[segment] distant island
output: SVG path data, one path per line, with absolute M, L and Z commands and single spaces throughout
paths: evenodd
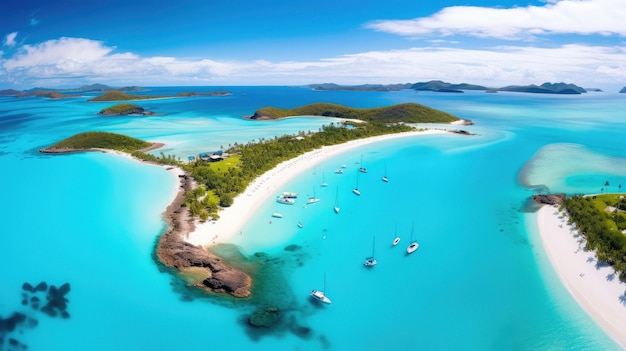
M 429 91 L 445 93 L 462 93 L 466 90 L 470 90 L 483 91 L 493 93 L 500 91 L 551 94 L 578 94 L 587 93 L 586 89 L 574 84 L 562 83 L 551 83 L 547 82 L 540 85 L 511 85 L 499 88 L 465 83 L 450 83 L 439 80 L 432 80 L 425 82 L 421 82 L 410 84 L 395 84 L 383 85 L 371 84 L 348 86 L 350 85 L 338 85 L 333 83 L 315 84 L 308 85 L 308 87 L 317 90 L 340 90 L 363 91 L 394 91 L 408 89 L 419 91 Z M 594 91 L 602 91 L 599 89 L 591 89 Z
M 154 115 L 154 113 L 145 110 L 144 108 L 134 104 L 125 103 L 121 103 L 101 110 L 98 114 L 106 116 L 134 115 L 143 115 L 141 116 L 150 115 Z
M 412 85 L 411 83 L 399 84 L 368 84 L 351 86 L 347 85 L 340 85 L 333 83 L 324 83 L 320 84 L 312 84 L 307 86 L 314 90 L 324 91 L 325 90 L 343 90 L 366 91 L 397 91 L 406 89 L 410 89 Z
M 424 91 L 447 92 L 462 92 L 462 90 L 488 90 L 491 89 L 483 86 L 464 83 L 456 84 L 449 83 L 438 80 L 432 80 L 432 81 L 416 83 L 411 86 L 411 90 L 412 89 L 419 91 Z
M 554 94 L 580 94 L 588 92 L 585 89 L 574 84 L 558 83 L 544 83 L 539 86 L 534 85 L 520 86 L 512 85 L 497 89 L 499 91 L 522 92 L 531 93 Z
M 60 89 L 45 88 L 39 87 L 21 91 L 13 89 L 0 90 L 0 96 L 31 97 L 29 96 L 40 97 L 44 97 L 56 99 L 81 96 L 82 93 L 95 92 L 104 92 L 113 90 L 126 92 L 127 91 L 143 91 L 147 89 L 135 86 L 115 88 L 102 84 L 93 84 L 91 85 L 84 85 L 78 88 Z
M 290 109 L 284 109 L 273 107 L 266 107 L 259 109 L 248 118 L 258 120 L 264 120 L 277 119 L 295 116 L 314 116 L 333 117 L 345 119 L 351 119 L 372 122 L 384 122 L 393 123 L 397 122 L 416 123 L 448 123 L 458 121 L 459 118 L 448 113 L 415 103 L 408 103 L 398 104 L 386 107 L 374 108 L 354 108 L 336 104 L 324 103 L 316 103 Z
M 626 86 L 622 88 L 619 92 L 620 93 L 626 93 Z
M 232 94 L 226 91 L 218 91 L 205 93 L 189 92 L 184 92 L 174 95 L 164 95 L 152 96 L 128 94 L 128 92 L 137 92 L 148 91 L 149 89 L 136 86 L 131 86 L 116 88 L 101 84 L 93 84 L 89 85 L 84 85 L 77 88 L 63 89 L 52 89 L 39 87 L 21 91 L 13 89 L 8 89 L 0 90 L 0 96 L 29 97 L 41 97 L 55 99 L 78 97 L 85 93 L 103 92 L 103 94 L 88 101 L 112 101 L 139 100 L 165 98 L 207 96 L 227 96 Z
M 226 91 L 219 91 L 206 93 L 184 92 L 174 95 L 143 95 L 129 94 L 119 91 L 112 90 L 104 93 L 94 98 L 87 100 L 93 102 L 107 102 L 116 101 L 139 100 L 161 99 L 164 98 L 181 98 L 185 97 L 206 96 L 227 96 L 232 94 Z

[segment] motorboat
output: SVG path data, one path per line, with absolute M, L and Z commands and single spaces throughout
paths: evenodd
M 277 196 L 277 198 L 276 200 L 278 203 L 292 205 L 296 202 L 294 198 L 288 198 L 281 195 L 282 196 Z

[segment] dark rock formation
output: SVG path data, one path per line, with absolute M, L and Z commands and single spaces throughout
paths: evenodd
M 280 321 L 281 315 L 280 311 L 278 307 L 271 306 L 263 308 L 257 310 L 250 315 L 248 319 L 249 324 L 255 327 L 266 328 L 270 328 Z
M 564 199 L 565 199 L 566 195 L 562 193 L 558 193 L 560 194 L 537 194 L 532 196 L 532 198 L 537 204 L 557 205 L 561 204 Z
M 165 216 L 170 224 L 170 230 L 159 238 L 156 250 L 156 254 L 160 262 L 167 267 L 180 271 L 192 267 L 200 267 L 206 269 L 210 272 L 210 278 L 206 279 L 200 284 L 196 285 L 200 288 L 204 288 L 216 293 L 227 293 L 236 297 L 248 297 L 251 293 L 252 280 L 246 273 L 228 265 L 218 256 L 200 246 L 195 246 L 185 241 L 183 236 L 193 230 L 193 220 L 190 216 L 187 208 L 183 206 L 185 190 L 193 188 L 193 180 L 189 177 L 181 177 L 182 186 L 174 201 L 167 209 Z

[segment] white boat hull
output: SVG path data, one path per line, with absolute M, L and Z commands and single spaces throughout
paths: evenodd
M 309 198 L 307 202 L 307 204 L 311 204 L 319 202 L 320 200 L 319 198 L 313 197 L 314 198 Z
M 408 254 L 412 253 L 418 249 L 419 246 L 420 245 L 414 242 L 407 247 L 407 252 Z
M 330 304 L 333 302 L 327 297 L 326 297 L 323 291 L 313 290 L 312 290 L 309 295 L 315 300 L 326 304 Z
M 369 257 L 364 261 L 363 265 L 367 267 L 371 267 L 375 266 L 378 262 L 377 261 L 374 257 Z

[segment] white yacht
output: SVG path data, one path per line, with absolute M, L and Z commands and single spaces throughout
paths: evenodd
M 324 290 L 317 290 L 313 289 L 309 294 L 313 299 L 322 303 L 329 304 L 333 303 L 332 302 L 325 294 L 326 286 L 326 275 L 324 275 Z
M 280 195 L 282 196 L 277 196 L 277 198 L 276 200 L 278 203 L 292 205 L 296 202 L 294 198 L 290 198 Z
M 314 299 L 320 302 L 327 304 L 331 304 L 333 302 L 325 295 L 324 291 L 321 291 L 313 289 L 310 293 L 309 295 Z

